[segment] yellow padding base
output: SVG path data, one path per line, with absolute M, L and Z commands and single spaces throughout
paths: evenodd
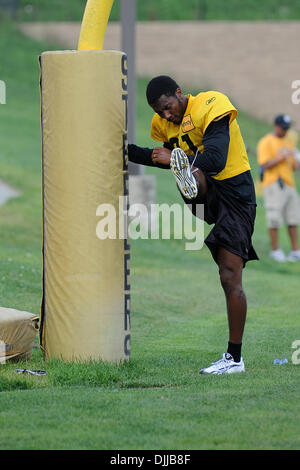
M 31 313 L 8 308 L 0 307 L 0 364 L 4 364 L 6 361 L 13 360 L 15 361 L 20 360 L 30 359 L 32 350 L 38 330 L 39 317 Z

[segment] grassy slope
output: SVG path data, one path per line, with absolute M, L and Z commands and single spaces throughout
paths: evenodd
M 222 352 L 227 340 L 227 324 L 224 299 L 218 281 L 216 268 L 206 247 L 198 253 L 184 251 L 184 241 L 151 241 L 139 240 L 132 242 L 132 360 L 123 366 L 92 364 L 66 364 L 56 361 L 45 363 L 36 349 L 30 363 L 8 364 L 0 367 L 0 405 L 1 449 L 202 449 L 244 449 L 248 448 L 299 449 L 299 368 L 291 363 L 291 343 L 300 338 L 298 297 L 300 265 L 277 264 L 267 260 L 268 246 L 262 205 L 259 199 L 258 216 L 254 242 L 262 260 L 249 265 L 245 271 L 245 286 L 248 296 L 249 312 L 244 343 L 247 374 L 229 377 L 199 377 L 197 370 Z M 7 105 L 0 107 L 0 176 L 22 189 L 23 195 L 0 209 L 0 305 L 38 313 L 41 299 L 41 183 L 38 72 L 37 55 L 50 46 L 37 44 L 0 25 L 0 47 L 7 52 L 2 58 L 0 78 L 7 82 Z M 150 146 L 149 131 L 151 111 L 145 104 L 144 96 L 145 80 L 139 81 L 138 114 L 138 142 Z M 180 200 L 170 173 L 154 169 L 148 172 L 156 174 L 158 187 L 158 202 L 175 202 Z M 242 114 L 239 120 L 247 143 L 254 148 L 257 140 L 269 127 Z M 47 369 L 47 377 L 17 376 L 14 367 Z M 273 366 L 274 357 L 288 357 L 289 365 Z M 287 240 L 283 235 L 283 245 L 287 249 Z
M 258 0 L 226 0 L 188 0 L 188 2 L 182 2 L 182 0 L 149 0 L 146 2 L 141 0 L 137 0 L 137 13 L 138 19 L 142 21 L 157 20 L 193 20 L 197 19 L 220 20 L 295 20 L 300 18 L 300 6 L 298 0 L 265 0 L 262 2 Z M 23 20 L 32 20 L 53 21 L 57 20 L 72 21 L 80 21 L 84 12 L 85 0 L 51 0 L 51 3 L 47 0 L 20 0 L 19 18 Z M 114 1 L 110 19 L 115 20 L 119 20 L 120 1 Z M 28 9 L 28 4 L 33 7 Z

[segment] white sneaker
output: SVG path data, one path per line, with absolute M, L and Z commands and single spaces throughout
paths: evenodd
M 245 367 L 242 357 L 240 362 L 234 362 L 232 355 L 226 352 L 223 355 L 221 359 L 213 363 L 208 367 L 200 370 L 200 374 L 212 374 L 216 375 L 225 374 L 229 374 L 243 372 L 245 371 Z
M 187 156 L 181 148 L 176 148 L 171 152 L 170 167 L 172 172 L 174 176 L 177 183 L 179 189 L 185 198 L 192 199 L 196 197 L 198 192 L 197 185 L 196 181 L 191 171 L 191 167 Z
M 287 261 L 296 262 L 296 261 L 300 261 L 300 250 L 295 250 L 297 251 L 291 251 L 287 258 Z
M 279 249 L 271 251 L 269 257 L 278 262 L 282 262 L 286 261 L 286 257 L 284 253 L 281 249 Z

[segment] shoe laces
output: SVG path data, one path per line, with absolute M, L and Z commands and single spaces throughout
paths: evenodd
M 221 359 L 217 360 L 219 361 L 212 362 L 212 366 L 213 365 L 224 363 L 224 364 L 228 363 L 231 359 L 227 359 L 225 356 L 226 353 L 224 353 Z
M 197 149 L 194 159 L 192 163 L 191 168 L 192 168 L 197 157 L 199 150 Z M 198 171 L 198 168 L 196 168 L 190 172 L 192 173 L 192 174 L 197 171 Z

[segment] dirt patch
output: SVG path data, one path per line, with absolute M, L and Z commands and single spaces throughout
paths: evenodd
M 294 121 L 296 128 L 300 130 L 300 105 L 292 104 L 292 82 L 300 79 L 299 53 L 300 47 L 300 22 L 159 22 L 137 23 L 137 75 L 151 77 L 158 74 L 169 74 L 175 77 L 185 89 L 215 89 L 229 95 L 235 104 L 241 109 L 258 118 L 271 122 L 275 114 L 288 112 Z M 79 23 L 24 23 L 19 25 L 23 32 L 37 39 L 45 39 L 67 49 L 76 49 L 80 28 Z M 109 23 L 104 45 L 105 49 L 120 50 L 120 23 Z

